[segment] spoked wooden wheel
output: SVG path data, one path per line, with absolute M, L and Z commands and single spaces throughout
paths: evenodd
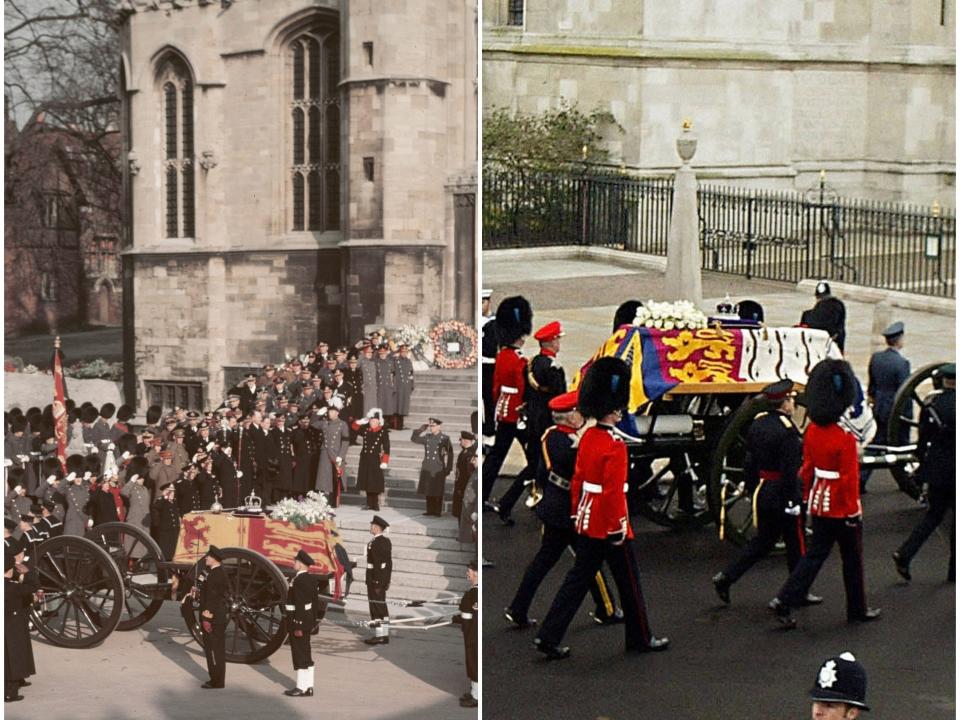
M 630 459 L 633 466 L 630 482 L 631 487 L 635 488 L 633 508 L 646 518 L 659 525 L 675 529 L 696 528 L 712 522 L 713 518 L 704 500 L 705 486 L 696 473 L 694 461 L 689 453 L 680 453 L 673 457 Z
M 223 565 L 228 583 L 228 620 L 226 630 L 226 661 L 237 663 L 255 663 L 268 657 L 281 646 L 286 636 L 286 626 L 284 616 L 284 604 L 288 587 L 286 579 L 277 567 L 260 553 L 243 548 L 225 548 Z M 203 647 L 204 637 L 200 629 L 200 610 L 198 601 L 187 598 L 184 602 L 183 615 L 192 634 L 199 644 Z M 202 560 L 189 571 L 185 582 L 197 586 L 198 576 L 207 572 Z
M 747 452 L 747 433 L 751 424 L 758 414 L 769 409 L 769 404 L 760 398 L 751 398 L 744 401 L 732 417 L 721 435 L 713 456 L 709 478 L 708 502 L 718 526 L 723 515 L 724 538 L 738 544 L 745 544 L 754 534 L 752 511 L 752 497 L 745 489 L 745 464 Z M 798 396 L 793 421 L 802 432 L 806 424 L 806 414 L 802 396 Z
M 41 634 L 55 645 L 72 648 L 86 648 L 100 643 L 116 628 L 124 612 L 124 589 L 123 578 L 109 554 L 97 544 L 83 538 L 67 535 L 52 538 L 43 542 L 37 550 L 37 568 L 44 601 L 33 606 L 31 617 L 33 624 Z
M 898 390 L 895 396 L 887 430 L 887 437 L 879 440 L 893 446 L 916 443 L 919 432 L 919 417 L 922 404 L 927 395 L 934 390 L 933 381 L 934 372 L 944 363 L 934 363 L 922 367 L 912 374 Z M 919 461 L 891 466 L 890 471 L 900 489 L 914 499 L 919 497 L 921 490 L 917 475 L 920 466 Z
M 123 579 L 125 592 L 124 614 L 116 629 L 122 631 L 131 630 L 142 625 L 155 616 L 162 606 L 168 590 L 169 571 L 160 565 L 163 561 L 161 549 L 150 535 L 142 528 L 122 522 L 110 522 L 94 527 L 87 532 L 86 538 L 96 543 L 106 550 L 117 566 Z

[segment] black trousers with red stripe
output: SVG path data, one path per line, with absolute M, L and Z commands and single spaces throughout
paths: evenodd
M 617 588 L 624 616 L 626 650 L 645 649 L 652 637 L 640 583 L 640 578 L 632 541 L 628 540 L 618 546 L 607 540 L 596 539 L 579 535 L 576 544 L 576 559 L 573 567 L 566 576 L 543 623 L 538 637 L 542 643 L 554 646 L 559 645 L 603 563 L 606 561 Z
M 782 492 L 776 485 L 779 481 L 764 481 L 757 491 L 756 504 L 756 515 L 757 533 L 742 550 L 738 557 L 729 564 L 724 573 L 730 584 L 734 583 L 758 561 L 770 553 L 778 540 L 783 539 L 786 546 L 786 553 L 788 572 L 792 573 L 804 553 L 804 528 L 800 516 L 787 515 L 784 511 L 786 506 L 782 498 Z
M 830 553 L 834 544 L 839 544 L 847 603 L 847 618 L 854 619 L 861 617 L 867 609 L 863 573 L 862 538 L 862 520 L 858 518 L 832 518 L 813 516 L 812 521 L 812 535 L 807 545 L 806 552 L 778 594 L 778 600 L 790 607 L 799 607 L 805 599 L 810 587 Z

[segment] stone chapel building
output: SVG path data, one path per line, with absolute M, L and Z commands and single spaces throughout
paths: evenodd
M 218 405 L 241 365 L 279 361 L 324 339 L 332 345 L 357 341 L 369 326 L 430 325 L 446 318 L 473 322 L 475 314 L 475 201 L 477 150 L 477 9 L 472 0 L 121 0 L 123 126 L 128 229 L 124 252 L 124 312 L 125 397 L 142 411 L 150 403 L 201 408 Z

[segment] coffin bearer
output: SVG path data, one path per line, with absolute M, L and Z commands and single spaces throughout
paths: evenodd
M 424 446 L 424 454 L 417 491 L 426 496 L 426 511 L 423 515 L 441 517 L 446 478 L 453 468 L 453 449 L 449 437 L 442 433 L 442 419 L 431 417 L 427 423 L 412 432 L 411 441 Z
M 881 610 L 868 608 L 864 587 L 862 545 L 862 507 L 860 499 L 857 440 L 837 423 L 856 397 L 857 381 L 847 361 L 826 359 L 817 364 L 810 373 L 806 387 L 807 413 L 811 421 L 804 434 L 802 464 L 800 474 L 803 485 L 803 495 L 812 519 L 812 534 L 805 553 L 771 605 L 783 627 L 789 629 L 796 626 L 791 609 L 802 605 L 812 584 L 835 543 L 839 544 L 846 592 L 848 623 L 876 620 Z
M 294 564 L 296 575 L 292 581 L 285 606 L 290 628 L 290 642 L 293 666 L 297 673 L 297 680 L 295 688 L 284 691 L 285 695 L 293 697 L 313 697 L 314 673 L 314 664 L 312 659 L 310 639 L 316 616 L 313 604 L 318 593 L 315 580 L 308 571 L 314 560 L 301 548 L 295 557 Z
M 477 707 L 479 694 L 478 689 L 478 637 L 479 615 L 478 573 L 476 559 L 469 561 L 467 572 L 467 577 L 471 584 L 471 588 L 463 596 L 459 605 L 459 614 L 452 619 L 455 624 L 460 624 L 464 639 L 466 671 L 471 683 L 471 689 L 461 696 L 459 701 L 460 707 Z
M 786 545 L 788 573 L 793 571 L 804 551 L 804 529 L 801 514 L 801 488 L 798 475 L 802 459 L 802 441 L 800 433 L 792 421 L 792 416 L 795 406 L 793 382 L 787 379 L 766 386 L 761 393 L 770 408 L 756 416 L 748 431 L 746 445 L 748 449 L 745 466 L 746 491 L 752 496 L 753 522 L 757 532 L 735 560 L 713 578 L 714 588 L 725 605 L 730 603 L 730 587 L 759 560 L 767 555 L 781 537 Z M 823 599 L 808 594 L 806 604 L 817 604 Z
M 821 664 L 816 680 L 809 694 L 812 702 L 811 717 L 815 720 L 856 720 L 862 711 L 870 710 L 866 703 L 867 676 L 864 668 L 849 651 L 828 659 Z
M 535 644 L 550 660 L 569 657 L 570 649 L 559 644 L 604 560 L 609 564 L 623 606 L 626 652 L 662 651 L 669 647 L 669 639 L 655 637 L 651 631 L 641 590 L 626 497 L 628 462 L 626 446 L 613 431 L 629 401 L 630 371 L 625 362 L 617 358 L 603 357 L 593 363 L 585 375 L 577 401 L 582 416 L 596 418 L 597 424 L 582 435 L 571 485 L 571 509 L 577 534 L 575 562 L 552 604 Z
M 519 410 L 524 401 L 527 364 L 521 353 L 521 349 L 532 328 L 532 310 L 528 301 L 521 296 L 508 297 L 499 304 L 495 320 L 501 348 L 497 355 L 492 382 L 492 400 L 494 404 L 495 440 L 482 466 L 482 500 L 487 503 L 504 461 L 518 433 Z
M 549 406 L 553 414 L 554 425 L 545 432 L 542 439 L 543 459 L 537 474 L 535 492 L 542 498 L 535 508 L 536 514 L 543 524 L 540 548 L 527 568 L 515 596 L 504 612 L 505 618 L 520 630 L 537 622 L 528 617 L 528 612 L 540 584 L 566 551 L 574 552 L 578 536 L 574 530 L 571 516 L 570 480 L 573 476 L 579 440 L 577 433 L 584 425 L 584 418 L 577 409 L 578 391 L 572 391 L 558 396 L 550 401 Z M 623 620 L 623 614 L 616 606 L 610 592 L 609 582 L 600 569 L 588 584 L 595 605 L 594 620 L 600 624 L 614 624 Z
M 386 603 L 386 593 L 389 588 L 392 570 L 392 548 L 390 540 L 383 534 L 390 524 L 379 516 L 375 514 L 370 525 L 370 532 L 373 537 L 367 546 L 366 569 L 365 575 L 371 620 L 370 624 L 375 630 L 375 635 L 364 640 L 367 645 L 389 644 L 389 615 Z
M 225 632 L 227 621 L 226 593 L 228 588 L 228 582 L 222 564 L 224 555 L 218 547 L 211 545 L 205 557 L 205 563 L 208 570 L 206 577 L 200 589 L 200 620 L 204 641 L 204 647 L 210 680 L 200 686 L 206 689 L 221 689 L 225 687 Z
M 928 505 L 926 513 L 913 530 L 910 536 L 893 555 L 896 570 L 905 580 L 910 581 L 910 562 L 933 531 L 943 520 L 947 511 L 951 509 L 950 552 L 947 581 L 955 582 L 955 552 L 956 530 L 955 512 L 956 485 L 955 363 L 949 363 L 939 368 L 939 374 L 942 379 L 942 390 L 933 393 L 925 399 L 920 416 L 920 428 L 918 448 L 922 458 L 919 470 L 919 481 L 928 486 Z
M 542 327 L 533 334 L 540 345 L 540 353 L 530 361 L 526 377 L 526 389 L 524 395 L 526 412 L 527 442 L 525 448 L 526 466 L 516 477 L 507 492 L 497 501 L 501 523 L 512 525 L 511 512 L 516 502 L 520 497 L 526 484 L 534 479 L 542 458 L 541 441 L 543 433 L 551 424 L 551 412 L 548 406 L 550 400 L 566 391 L 565 371 L 557 358 L 560 347 L 560 339 L 565 335 L 560 321 L 554 321 Z

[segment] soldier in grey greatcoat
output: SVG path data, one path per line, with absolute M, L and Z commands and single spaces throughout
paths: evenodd
M 21 481 L 28 494 L 33 495 L 37 493 L 38 480 L 33 464 L 30 460 L 29 454 L 31 450 L 32 439 L 27 430 L 28 423 L 24 417 L 16 417 L 11 425 L 11 430 L 5 438 L 4 458 L 12 463 L 11 468 L 23 470 L 24 474 Z
M 479 513 L 477 500 L 478 496 L 478 486 L 477 457 L 475 453 L 472 460 L 473 469 L 464 494 L 459 522 L 458 540 L 462 544 L 472 544 L 476 542 L 476 523 Z
M 316 490 L 326 495 L 331 506 L 338 507 L 340 503 L 341 487 L 341 477 L 343 473 L 346 454 L 350 443 L 349 426 L 338 417 L 342 404 L 338 398 L 334 398 L 329 406 L 318 410 L 311 422 L 311 426 L 319 430 L 322 435 L 319 451 L 319 460 L 316 481 Z
M 449 437 L 442 433 L 442 420 L 430 417 L 427 425 L 423 425 L 413 431 L 410 441 L 424 446 L 424 452 L 417 492 L 426 496 L 427 509 L 424 515 L 441 517 L 445 482 L 453 467 L 453 448 Z
M 389 353 L 389 349 L 385 344 L 378 347 L 376 363 L 377 393 L 378 404 L 385 417 L 395 416 L 397 403 L 397 391 L 395 375 L 395 363 Z
M 64 521 L 64 535 L 84 536 L 87 528 L 89 517 L 84 511 L 90 498 L 89 490 L 83 478 L 83 473 L 77 473 L 72 470 L 68 478 L 70 482 L 64 493 L 67 502 L 67 506 Z
M 363 398 L 363 413 L 365 417 L 370 411 L 378 406 L 377 366 L 372 347 L 365 345 L 358 359 L 358 363 L 361 374 L 361 386 Z
M 151 504 L 150 491 L 144 484 L 145 476 L 135 472 L 129 474 L 129 478 L 121 490 L 121 495 L 129 500 L 129 505 L 125 521 L 150 533 L 150 508 Z M 126 552 L 130 553 L 132 548 L 136 543 L 138 552 L 133 555 L 138 557 L 145 549 L 141 543 L 137 543 L 133 537 L 125 539 Z
M 404 417 L 410 413 L 410 402 L 415 383 L 413 363 L 409 355 L 409 345 L 401 344 L 398 349 L 398 355 L 394 356 L 396 389 L 397 399 L 396 411 L 394 415 L 394 429 L 404 429 Z

